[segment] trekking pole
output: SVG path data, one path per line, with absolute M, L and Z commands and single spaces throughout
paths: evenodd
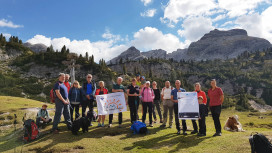
M 71 105 L 70 103 L 68 104 L 69 106 L 72 110 L 73 112 L 74 110 Z M 75 110 L 75 114 L 80 117 L 80 113 L 79 115 Z

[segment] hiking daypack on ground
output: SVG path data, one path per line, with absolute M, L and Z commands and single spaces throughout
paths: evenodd
M 251 147 L 251 152 L 254 153 L 271 153 L 272 151 L 272 145 L 270 141 L 262 134 L 257 133 L 255 134 L 252 133 L 249 139 L 249 140 Z
M 37 137 L 38 139 L 39 133 L 38 128 L 34 121 L 35 120 L 29 119 L 25 121 L 24 124 L 24 135 L 23 139 L 24 141 L 28 141 L 35 140 Z
M 130 129 L 135 133 L 133 134 L 146 134 L 147 132 L 147 128 L 145 123 L 139 121 L 135 121 L 132 125 Z

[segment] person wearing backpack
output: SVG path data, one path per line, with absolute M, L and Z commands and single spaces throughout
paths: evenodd
M 61 119 L 61 116 L 63 113 L 65 121 L 67 125 L 68 130 L 71 130 L 72 126 L 72 124 L 69 110 L 69 106 L 70 102 L 68 98 L 68 93 L 67 88 L 63 83 L 65 80 L 65 75 L 64 73 L 60 73 L 59 76 L 59 81 L 55 84 L 54 88 L 53 88 L 56 95 L 55 104 L 55 109 L 56 107 L 55 114 L 53 122 L 52 132 L 56 133 L 55 134 L 59 133 L 58 125 Z
M 145 85 L 146 86 L 142 88 L 141 92 L 143 109 L 143 113 L 142 122 L 145 123 L 147 110 L 148 107 L 149 117 L 149 126 L 152 127 L 153 127 L 152 120 L 153 106 L 153 102 L 155 97 L 154 92 L 152 88 L 150 88 L 150 81 L 146 81 Z
M 95 93 L 95 96 L 98 95 L 108 94 L 108 90 L 109 89 L 105 88 L 105 84 L 104 81 L 99 81 L 99 87 L 101 87 L 97 89 Z M 98 122 L 97 120 L 98 124 L 98 127 L 104 127 L 105 115 L 98 115 Z M 102 123 L 101 125 L 101 121 L 102 119 Z
M 78 81 L 75 81 L 72 86 L 72 87 L 69 92 L 69 97 L 68 95 L 71 104 L 70 108 L 71 120 L 73 123 L 73 113 L 75 110 L 75 119 L 76 119 L 80 116 L 79 112 L 79 108 L 82 100 L 82 93 L 81 86 L 80 86 Z
M 41 109 L 38 111 L 36 119 L 36 124 L 39 128 L 41 125 L 45 125 L 51 122 L 52 120 L 49 115 L 49 114 L 47 110 L 47 105 L 45 104 L 43 104 Z
M 92 75 L 90 74 L 89 73 L 86 77 L 86 81 L 83 85 L 82 88 L 83 93 L 82 98 L 83 98 L 82 105 L 82 117 L 83 117 L 87 116 L 85 114 L 87 107 L 89 107 L 89 111 L 91 112 L 93 112 L 93 107 L 94 97 L 96 89 L 96 84 L 92 79 Z M 91 116 L 89 117 L 93 118 L 93 113 L 91 113 Z M 90 126 L 92 126 L 92 123 L 90 123 Z

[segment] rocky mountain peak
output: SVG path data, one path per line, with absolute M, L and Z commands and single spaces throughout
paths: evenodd
M 231 36 L 235 36 L 240 35 L 247 36 L 247 31 L 243 29 L 233 29 L 226 31 L 221 31 L 217 29 L 215 29 L 211 31 L 203 36 L 200 40 L 203 40 L 211 38 L 226 37 Z

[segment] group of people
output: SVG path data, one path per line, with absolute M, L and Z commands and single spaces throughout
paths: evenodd
M 181 131 L 178 113 L 178 92 L 186 92 L 186 90 L 181 87 L 181 80 L 175 80 L 175 87 L 171 87 L 170 81 L 165 81 L 165 87 L 160 91 L 157 86 L 157 82 L 153 81 L 151 86 L 151 81 L 146 81 L 144 76 L 137 75 L 136 78 L 131 79 L 131 84 L 127 87 L 127 91 L 122 84 L 123 78 L 118 77 L 115 84 L 113 84 L 112 92 L 124 92 L 127 96 L 127 104 L 129 104 L 131 124 L 140 119 L 138 114 L 140 103 L 142 104 L 140 111 L 142 111 L 142 122 L 145 123 L 147 111 L 149 115 L 149 127 L 153 127 L 153 123 L 157 123 L 156 109 L 160 119 L 161 128 L 165 128 L 168 120 L 168 113 L 169 115 L 169 128 L 172 128 L 173 120 L 173 112 L 175 115 L 175 121 L 177 132 L 177 134 L 181 134 Z M 73 112 L 75 112 L 75 118 L 79 118 L 79 107 L 82 106 L 82 111 L 81 116 L 86 117 L 86 108 L 88 107 L 90 112 L 93 112 L 94 102 L 96 95 L 108 94 L 110 92 L 105 88 L 105 84 L 103 81 L 99 81 L 99 87 L 97 88 L 95 83 L 92 79 L 92 75 L 88 74 L 86 77 L 86 81 L 81 88 L 79 81 L 75 81 L 71 84 L 69 81 L 69 74 L 60 73 L 58 80 L 54 87 L 54 90 L 56 94 L 55 107 L 56 108 L 53 123 L 52 132 L 58 133 L 59 131 L 58 125 L 61 119 L 62 113 L 69 130 L 72 128 L 73 116 Z M 221 136 L 221 126 L 220 122 L 221 106 L 224 100 L 224 95 L 222 89 L 216 86 L 216 81 L 214 78 L 210 83 L 211 87 L 208 91 L 209 100 L 209 105 L 213 118 L 216 131 L 215 136 Z M 206 128 L 205 117 L 207 116 L 208 110 L 206 93 L 201 90 L 201 84 L 197 82 L 194 86 L 197 93 L 199 105 L 199 117 L 198 121 L 199 127 L 197 125 L 196 120 L 192 120 L 194 130 L 190 134 L 198 134 L 198 136 L 206 136 Z M 98 120 L 98 127 L 104 127 L 105 115 L 99 115 Z M 187 129 L 186 120 L 182 120 L 182 134 L 187 136 Z M 119 127 L 122 128 L 122 111 L 118 115 L 118 119 Z M 109 123 L 108 127 L 112 127 L 113 114 L 109 114 Z M 160 104 L 161 106 L 161 100 L 163 105 L 163 113 L 162 115 Z M 41 116 L 37 116 L 37 120 L 42 120 Z M 91 122 L 90 126 L 92 126 Z

